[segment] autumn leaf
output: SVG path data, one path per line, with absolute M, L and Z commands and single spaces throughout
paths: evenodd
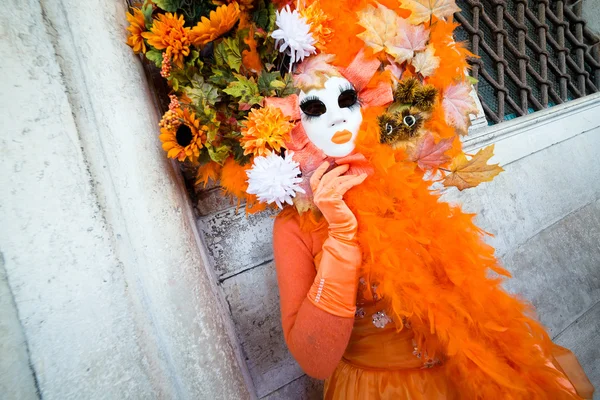
M 260 93 L 256 82 L 253 77 L 249 79 L 242 75 L 238 74 L 233 75 L 238 79 L 228 84 L 227 88 L 222 91 L 239 100 L 240 109 L 249 109 L 251 105 L 260 104 L 264 100 Z
M 478 114 L 478 109 L 475 101 L 471 94 L 472 88 L 467 82 L 461 82 L 451 85 L 445 89 L 442 102 L 442 106 L 444 110 L 446 120 L 449 125 L 453 126 L 458 130 L 460 134 L 466 134 L 470 121 L 469 114 Z
M 412 61 L 412 64 L 416 72 L 420 73 L 424 77 L 431 76 L 440 65 L 440 58 L 434 55 L 435 53 L 435 49 L 433 45 L 429 45 L 426 49 L 427 50 L 417 53 Z
M 387 43 L 387 52 L 395 58 L 395 62 L 401 64 L 406 61 L 411 60 L 415 55 L 415 51 L 424 50 L 429 39 L 429 32 L 423 25 L 415 26 L 408 24 L 405 19 L 400 19 L 404 24 L 398 28 L 396 36 Z
M 251 25 L 247 38 L 243 39 L 244 43 L 249 46 L 249 50 L 242 50 L 242 62 L 245 67 L 254 73 L 259 73 L 262 69 L 262 65 L 261 61 L 260 56 L 257 50 L 257 42 L 254 37 L 255 33 L 254 29 L 254 25 Z
M 411 26 L 408 21 L 398 16 L 396 12 L 387 8 L 381 4 L 377 4 L 377 8 L 371 5 L 367 6 L 365 10 L 359 13 L 359 24 L 364 27 L 366 31 L 357 35 L 365 44 L 373 49 L 375 53 L 385 52 L 394 58 L 395 62 L 400 64 L 413 58 L 415 51 L 424 49 L 426 44 L 429 39 L 429 32 L 422 26 Z
M 450 157 L 445 154 L 452 146 L 454 138 L 441 139 L 437 144 L 432 134 L 428 133 L 410 150 L 408 155 L 410 160 L 417 163 L 418 167 L 424 170 L 437 168 L 450 161 Z
M 448 187 L 453 186 L 457 187 L 461 191 L 467 188 L 475 187 L 481 183 L 490 181 L 504 170 L 497 164 L 486 164 L 493 155 L 494 145 L 481 149 L 469 161 L 464 153 L 462 153 L 455 157 L 449 167 L 451 173 L 447 175 L 443 182 L 444 186 Z
M 329 54 L 321 53 L 315 56 L 310 57 L 297 66 L 296 73 L 293 77 L 294 85 L 305 92 L 314 88 L 322 88 L 329 77 L 338 75 L 337 70 L 330 63 L 335 57 Z
M 460 8 L 455 4 L 455 0 L 401 0 L 401 8 L 412 11 L 408 19 L 412 24 L 416 25 L 430 21 L 431 17 L 434 16 L 439 19 L 444 20 L 456 12 L 460 11 Z

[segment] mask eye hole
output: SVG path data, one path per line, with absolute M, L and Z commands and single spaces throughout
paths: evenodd
M 301 110 L 307 115 L 312 117 L 316 117 L 325 114 L 327 110 L 325 104 L 320 100 L 316 98 L 305 98 L 300 105 Z
M 338 100 L 338 104 L 340 108 L 348 108 L 354 106 L 357 102 L 357 94 L 355 90 L 353 89 L 346 89 L 339 95 Z

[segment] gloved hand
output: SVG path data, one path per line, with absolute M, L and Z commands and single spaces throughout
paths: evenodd
M 331 314 L 342 317 L 353 318 L 356 307 L 355 303 L 359 276 L 359 270 L 362 259 L 361 251 L 355 239 L 357 231 L 357 221 L 354 215 L 343 200 L 343 195 L 351 188 L 363 182 L 368 174 L 342 176 L 350 166 L 344 165 L 337 167 L 325 174 L 330 164 L 325 161 L 314 173 L 310 181 L 313 192 L 314 202 L 329 224 L 329 236 L 323 244 L 323 252 L 314 282 L 308 294 L 308 299 L 317 307 Z
M 335 168 L 329 172 L 325 173 L 329 166 L 329 162 L 324 162 L 320 167 L 315 170 L 310 180 L 311 188 L 313 192 L 313 201 L 329 224 L 329 232 L 330 236 L 344 241 L 350 241 L 354 239 L 357 231 L 357 221 L 354 215 L 343 200 L 343 196 L 348 190 L 364 181 L 368 177 L 366 173 L 358 175 L 352 175 L 342 176 L 349 170 L 349 165 L 342 165 Z

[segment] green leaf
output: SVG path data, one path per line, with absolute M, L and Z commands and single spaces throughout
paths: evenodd
M 241 103 L 251 106 L 262 102 L 263 98 L 260 94 L 257 84 L 252 77 L 251 79 L 239 74 L 234 74 L 237 80 L 230 83 L 227 88 L 223 90 L 226 93 L 237 99 Z
M 203 76 L 197 74 L 190 80 L 191 87 L 185 87 L 184 90 L 185 94 L 190 98 L 199 109 L 203 109 L 210 106 L 214 107 L 215 105 L 221 98 L 218 88 L 211 84 L 205 81 Z
M 154 0 L 154 3 L 160 8 L 168 12 L 174 12 L 178 10 L 178 8 L 180 8 L 182 4 L 182 0 Z
M 273 3 L 274 2 L 269 2 L 268 7 L 268 18 L 269 22 L 267 28 L 265 29 L 268 33 L 269 32 L 273 31 L 275 28 L 277 15 L 276 14 L 277 9 Z
M 230 148 L 226 145 L 222 145 L 220 146 L 215 148 L 212 146 L 207 147 L 210 158 L 214 161 L 221 164 L 226 160 L 230 153 Z
M 279 71 L 272 72 L 268 72 L 264 69 L 258 79 L 258 84 L 259 92 L 264 96 L 274 96 L 274 89 L 284 83 L 277 79 L 281 77 Z M 280 84 L 275 83 L 279 82 Z M 279 87 L 280 89 L 283 87 Z
M 226 57 L 227 57 L 225 45 L 222 40 L 221 42 L 220 42 L 214 46 L 213 55 L 214 53 L 215 64 L 220 67 L 225 66 L 226 64 Z
M 223 69 L 213 67 L 211 76 L 208 78 L 209 82 L 223 88 L 228 87 L 229 83 L 235 80 L 235 78 L 233 74 L 229 68 Z
M 251 159 L 251 155 L 244 155 L 244 150 L 240 144 L 240 143 L 236 141 L 234 145 L 231 146 L 231 151 L 234 157 L 235 162 L 240 165 L 244 165 L 248 163 Z
M 176 93 L 179 89 L 179 83 L 178 79 L 174 78 L 173 77 L 170 81 L 173 89 Z
M 152 26 L 153 22 L 152 17 L 152 13 L 153 9 L 152 4 L 151 4 L 146 0 L 141 8 L 141 11 L 144 16 L 145 24 L 147 30 L 149 30 Z
M 214 52 L 215 62 L 217 66 L 225 66 L 225 65 L 239 73 L 242 63 L 242 59 L 239 42 L 237 38 L 225 38 L 219 43 L 214 47 Z
M 228 66 L 234 70 L 239 73 L 242 62 L 242 57 L 240 49 L 239 42 L 237 38 L 225 38 L 222 43 L 225 48 L 225 60 Z
M 145 55 L 147 59 L 155 63 L 155 65 L 159 68 L 161 68 L 163 59 L 162 54 L 163 53 L 159 51 L 154 49 L 146 52 Z
M 479 80 L 469 75 L 467 75 L 466 78 L 468 82 L 472 85 L 478 84 Z
M 187 66 L 193 66 L 198 59 L 200 54 L 198 51 L 194 50 L 192 50 L 187 58 L 186 65 Z
M 283 86 L 281 89 L 277 89 L 278 98 L 279 97 L 286 97 L 293 94 L 297 93 L 297 89 L 295 88 L 293 83 L 292 74 L 287 73 L 284 77 L 282 81 Z

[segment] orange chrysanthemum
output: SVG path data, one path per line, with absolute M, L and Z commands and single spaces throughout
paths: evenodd
M 322 51 L 325 49 L 325 45 L 330 41 L 333 35 L 333 31 L 331 28 L 329 22 L 333 19 L 326 15 L 319 6 L 319 2 L 314 2 L 309 6 L 300 11 L 301 16 L 305 19 L 310 26 L 310 32 L 312 36 L 316 41 L 314 45 L 316 48 Z
M 184 20 L 183 16 L 176 16 L 178 14 L 166 13 L 160 15 L 155 19 L 152 27 L 149 32 L 142 33 L 143 37 L 148 40 L 148 44 L 159 50 L 165 50 L 167 56 L 178 68 L 183 68 L 184 59 L 190 52 L 190 37 L 189 39 L 190 29 L 184 26 Z
M 240 15 L 240 9 L 237 1 L 229 4 L 218 7 L 215 11 L 211 11 L 209 18 L 203 17 L 199 23 L 190 31 L 190 39 L 193 44 L 198 47 L 201 47 L 214 40 L 220 36 L 231 30 L 238 20 Z
M 290 132 L 294 126 L 282 112 L 280 109 L 272 106 L 269 106 L 258 109 L 253 109 L 249 114 L 242 130 L 242 137 L 241 142 L 244 149 L 244 155 L 251 154 L 258 156 L 264 156 L 269 154 L 273 151 L 279 152 L 284 145 L 285 141 L 289 139 Z
M 255 0 L 213 0 L 212 3 L 219 6 L 226 4 L 227 5 L 234 3 L 238 3 L 240 10 L 243 12 L 252 10 L 254 7 Z
M 197 161 L 206 138 L 208 129 L 205 125 L 201 125 L 195 114 L 187 109 L 178 108 L 176 109 L 167 111 L 164 115 L 160 123 L 161 128 L 159 138 L 162 143 L 162 147 L 167 153 L 167 157 L 176 159 L 181 162 L 188 160 L 193 162 Z
M 143 14 L 140 9 L 133 8 L 133 14 L 127 13 L 126 17 L 130 25 L 127 29 L 130 33 L 126 43 L 133 49 L 134 53 L 146 53 L 146 46 L 142 37 L 142 33 L 146 31 L 145 24 L 145 19 Z

